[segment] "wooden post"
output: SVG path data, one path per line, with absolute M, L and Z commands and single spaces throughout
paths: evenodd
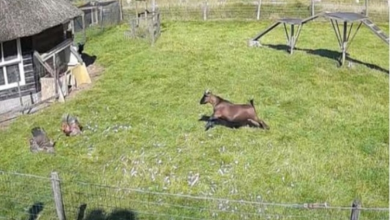
M 86 38 L 85 23 L 85 14 L 83 11 L 82 16 L 82 22 L 83 36 L 83 42 L 86 42 Z
M 346 58 L 347 44 L 348 43 L 347 40 L 347 21 L 344 21 L 343 27 L 343 31 L 342 46 L 342 57 L 341 66 L 343 66 L 345 62 Z
M 136 38 L 136 28 L 138 17 L 137 18 L 131 19 L 131 37 Z
M 103 23 L 103 8 L 101 5 L 99 8 L 100 11 L 99 12 L 100 25 L 102 29 L 104 28 Z M 99 24 L 99 19 L 98 22 Z
M 368 16 L 368 0 L 365 0 L 365 16 L 369 17 Z
M 124 21 L 123 20 L 123 4 L 122 0 L 118 0 L 119 9 L 120 17 L 120 22 Z
M 71 21 L 71 27 L 72 37 L 75 33 L 75 23 L 73 18 Z
M 51 179 L 53 192 L 56 209 L 58 217 L 59 220 L 66 220 L 64 209 L 60 185 L 60 181 L 57 172 L 52 172 L 51 175 Z
M 153 47 L 155 39 L 154 36 L 155 38 L 154 29 L 154 25 L 153 21 L 149 21 L 148 23 L 150 38 L 151 36 L 151 44 Z
M 315 0 L 311 0 L 311 16 L 314 16 L 315 14 Z
M 156 5 L 155 0 L 152 0 L 152 11 L 154 14 L 155 10 Z
M 206 1 L 204 2 L 203 13 L 203 20 L 207 20 L 207 14 L 208 2 Z
M 59 83 L 57 83 L 59 80 L 59 75 L 57 70 L 56 63 L 55 55 L 54 54 L 52 59 L 53 59 L 54 74 L 54 78 L 55 90 L 55 95 L 58 96 L 59 94 L 59 90 L 61 89 L 59 85 Z
M 139 15 L 138 5 L 138 1 L 136 0 L 135 3 L 136 16 L 135 14 L 136 22 L 136 26 L 139 26 L 139 19 L 138 15 Z
M 261 7 L 262 1 L 260 0 L 258 0 L 257 15 L 257 20 L 261 19 L 260 18 L 261 11 Z
M 359 201 L 358 200 L 354 200 L 352 206 L 351 215 L 350 220 L 357 220 L 359 219 L 360 209 L 361 206 Z

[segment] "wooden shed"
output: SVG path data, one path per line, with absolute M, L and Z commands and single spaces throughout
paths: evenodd
M 84 12 L 84 17 L 85 27 L 95 26 L 98 25 L 102 26 L 115 25 L 120 23 L 121 19 L 121 10 L 120 5 L 118 0 L 104 1 L 98 1 L 94 0 L 89 2 L 78 7 L 78 8 Z M 75 25 L 75 31 L 81 30 L 82 25 Z M 82 23 L 82 19 L 78 18 L 76 23 L 81 24 Z
M 44 66 L 43 63 L 50 66 L 50 68 L 60 75 L 67 71 L 73 42 L 73 38 L 70 25 L 70 21 L 76 17 L 80 16 L 83 12 L 71 4 L 69 0 L 0 0 L 0 113 L 5 112 L 20 105 L 21 102 L 33 104 L 41 99 L 41 78 L 50 74 Z

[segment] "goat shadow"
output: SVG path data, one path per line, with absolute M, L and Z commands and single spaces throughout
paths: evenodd
M 325 49 L 310 49 L 298 48 L 294 48 L 295 51 L 302 51 L 308 53 L 306 54 L 310 54 L 335 60 L 337 61 L 339 66 L 341 66 L 341 60 L 340 60 L 342 53 L 338 51 L 331 50 Z M 359 64 L 364 65 L 369 68 L 383 72 L 387 74 L 389 74 L 389 70 L 383 68 L 377 65 L 369 63 L 363 62 L 359 60 L 351 58 L 349 53 L 347 53 L 346 56 L 346 60 L 355 63 Z M 290 51 L 290 47 L 286 45 L 280 44 L 272 45 L 274 44 L 263 44 L 263 45 L 276 50 L 286 51 L 288 52 Z
M 242 123 L 237 123 L 229 122 L 224 120 L 218 119 L 217 118 L 214 122 L 214 125 L 222 126 L 233 129 L 237 129 L 243 127 L 249 126 L 250 127 L 257 127 L 254 125 Z M 208 122 L 208 121 L 210 118 L 210 116 L 204 115 L 202 115 L 201 118 L 198 119 L 198 121 L 201 121 Z
M 92 56 L 88 54 L 83 52 L 81 55 L 81 57 L 84 62 L 87 68 L 90 65 L 94 64 L 97 58 L 97 56 L 93 55 Z
M 39 213 L 43 211 L 44 205 L 42 202 L 38 202 L 34 203 L 29 209 L 28 212 L 29 216 L 28 220 L 37 220 L 39 215 Z
M 77 220 L 138 220 L 136 213 L 134 211 L 126 209 L 117 209 L 111 212 L 112 213 L 107 213 L 102 209 L 97 209 L 91 210 L 85 218 L 84 217 L 84 213 L 86 208 L 86 204 L 80 206 L 80 209 L 83 209 L 81 213 L 80 211 L 77 218 Z

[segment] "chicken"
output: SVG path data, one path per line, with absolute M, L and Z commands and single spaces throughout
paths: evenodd
M 54 142 L 48 138 L 48 137 L 44 129 L 40 127 L 34 127 L 31 131 L 33 137 L 29 139 L 30 149 L 30 151 L 34 153 L 41 152 L 53 153 L 55 152 L 54 147 Z
M 63 133 L 67 136 L 74 136 L 80 134 L 82 130 L 82 127 L 79 122 L 77 118 L 71 115 L 67 114 L 62 117 L 62 124 L 61 129 Z

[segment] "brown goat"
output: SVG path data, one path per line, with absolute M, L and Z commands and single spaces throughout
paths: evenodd
M 204 94 L 200 101 L 200 104 L 205 104 L 210 103 L 213 107 L 213 113 L 209 119 L 206 125 L 206 131 L 214 126 L 214 122 L 217 120 L 221 120 L 226 121 L 232 123 L 243 125 L 251 125 L 256 127 L 265 129 L 269 130 L 269 126 L 262 120 L 257 117 L 257 114 L 253 103 L 253 99 L 250 100 L 250 104 L 235 104 L 218 96 L 214 95 L 209 91 L 207 90 Z

